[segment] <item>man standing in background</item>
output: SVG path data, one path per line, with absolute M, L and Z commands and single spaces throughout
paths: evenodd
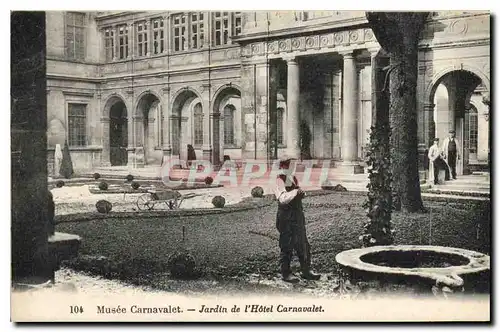
M 443 144 L 442 151 L 444 155 L 444 159 L 447 163 L 450 169 L 451 174 L 453 179 L 456 179 L 456 163 L 460 158 L 459 151 L 460 151 L 458 143 L 455 137 L 455 131 L 450 129 L 449 133 L 449 137 L 444 139 Z
M 431 164 L 429 168 L 429 176 L 433 181 L 436 186 L 439 182 L 439 173 L 440 169 L 445 169 L 445 181 L 448 181 L 450 178 L 449 167 L 443 158 L 444 153 L 439 147 L 439 138 L 434 138 L 434 144 L 430 148 L 428 153 L 428 157 Z

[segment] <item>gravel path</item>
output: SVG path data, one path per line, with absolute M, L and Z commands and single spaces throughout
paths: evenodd
M 60 215 L 95 211 L 95 205 L 98 200 L 109 200 L 113 205 L 113 211 L 118 212 L 129 212 L 138 210 L 136 205 L 137 199 L 143 193 L 133 194 L 92 194 L 87 185 L 69 187 L 55 188 L 51 190 L 56 206 L 56 215 Z M 213 197 L 220 195 L 226 199 L 226 205 L 237 204 L 243 199 L 241 198 L 250 196 L 250 188 L 228 188 L 220 187 L 218 188 L 210 188 L 193 190 L 198 196 L 184 200 L 181 205 L 181 209 L 204 208 L 208 208 L 213 207 L 212 202 Z M 166 209 L 166 204 L 162 204 L 157 207 L 159 209 Z M 191 191 L 182 191 L 183 195 Z
M 330 280 L 330 275 L 323 275 L 320 281 L 302 281 L 298 284 L 292 284 L 283 282 L 278 276 L 271 279 L 262 279 L 258 274 L 253 274 L 243 279 L 239 278 L 234 278 L 229 281 L 219 281 L 202 279 L 196 280 L 177 280 L 169 279 L 164 281 L 169 282 L 169 291 L 160 290 L 132 285 L 116 280 L 110 280 L 95 276 L 93 276 L 66 268 L 63 268 L 56 272 L 56 283 L 54 287 L 58 290 L 76 293 L 95 294 L 117 294 L 132 293 L 136 295 L 153 293 L 158 294 L 181 293 L 187 295 L 226 295 L 238 293 L 247 294 L 253 294 L 257 293 L 266 294 L 287 294 L 294 293 L 298 295 L 309 295 L 329 297 L 336 297 L 341 296 L 333 290 L 339 284 L 334 280 Z

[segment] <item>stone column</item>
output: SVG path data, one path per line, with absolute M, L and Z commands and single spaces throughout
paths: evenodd
M 145 131 L 144 144 L 144 151 L 145 157 L 144 162 L 145 164 L 149 164 L 149 162 L 154 156 L 156 144 L 155 137 L 155 119 L 152 115 L 152 114 L 151 110 L 147 119 L 147 136 L 146 138 L 146 133 Z
M 134 146 L 128 151 L 129 161 L 133 159 L 133 166 L 137 168 L 144 167 L 145 162 L 144 157 L 145 152 L 144 151 L 145 144 L 144 143 L 145 138 L 144 135 L 144 118 L 141 116 L 132 116 L 134 142 Z
M 455 122 L 457 108 L 457 103 L 459 95 L 456 79 L 455 75 L 451 74 L 453 75 L 448 75 L 443 81 L 447 89 L 448 95 L 448 130 L 455 130 L 456 125 Z M 446 135 L 449 133 L 447 131 Z
M 135 26 L 133 23 L 129 23 L 128 25 L 127 23 L 128 35 L 128 54 L 127 59 L 131 59 L 135 57 L 136 53 L 135 46 L 136 46 L 135 41 Z
M 135 167 L 135 142 L 136 144 L 135 135 L 135 122 L 134 118 L 133 111 L 127 107 L 127 111 L 128 115 L 127 120 L 127 129 L 128 141 L 127 139 L 128 145 L 127 149 L 128 159 L 127 166 L 130 167 Z
M 202 85 L 204 93 L 203 94 L 203 104 L 202 102 L 203 108 L 203 144 L 202 148 L 203 152 L 203 160 L 212 161 L 212 148 L 211 135 L 210 131 L 212 126 L 211 127 L 211 123 L 212 117 L 210 116 L 211 112 L 210 107 L 211 109 L 210 98 L 210 83 L 206 83 Z
M 275 62 L 271 61 L 269 67 L 269 130 L 270 132 L 269 137 L 270 143 L 269 147 L 270 153 L 270 158 L 273 159 L 277 158 L 277 146 L 276 142 L 277 138 L 277 95 L 278 91 L 279 69 Z M 274 137 L 270 134 L 274 132 Z
M 488 136 L 487 134 L 488 140 L 488 151 L 487 149 L 488 157 L 488 181 L 489 179 L 489 174 L 491 167 L 490 163 L 491 157 L 490 159 L 491 142 L 493 138 L 491 134 L 492 134 L 491 124 L 490 117 L 490 107 L 491 103 L 490 96 L 490 92 L 486 91 L 481 94 L 482 96 L 482 103 L 486 105 L 487 107 L 487 112 L 485 115 L 484 113 L 485 119 L 488 123 Z
M 363 172 L 359 165 L 358 150 L 358 139 L 357 131 L 358 127 L 357 120 L 358 122 L 357 99 L 357 76 L 355 59 L 352 52 L 343 54 L 344 63 L 343 72 L 343 109 L 342 126 L 341 149 L 342 165 L 347 171 L 356 173 Z
M 222 159 L 223 149 L 221 152 L 221 141 L 220 128 L 221 114 L 218 112 L 214 112 L 210 114 L 210 120 L 212 123 L 212 128 L 213 136 L 212 138 L 213 142 L 212 159 L 211 161 L 214 166 L 222 164 Z
M 180 119 L 178 115 L 176 114 L 171 114 L 169 117 L 169 121 L 170 125 L 169 130 L 169 136 L 171 144 L 171 153 L 172 155 L 176 155 L 178 156 L 180 152 L 180 134 L 179 130 L 180 124 Z
M 112 28 L 113 34 L 113 61 L 116 61 L 118 58 L 119 51 L 118 40 L 118 32 L 119 32 L 116 25 L 115 24 Z
M 107 167 L 111 166 L 110 161 L 110 118 L 108 117 L 103 117 L 100 119 L 102 131 L 102 151 L 101 164 L 102 166 Z
M 426 128 L 427 129 L 425 138 L 425 142 L 426 148 L 429 148 L 433 143 L 433 141 L 436 136 L 436 126 L 434 116 L 434 112 L 435 104 L 427 103 L 426 102 L 423 106 L 424 116 Z
M 149 20 L 148 19 L 145 23 L 146 31 L 147 31 L 146 36 L 147 34 L 147 39 L 146 56 L 150 57 L 149 56 L 153 53 L 153 43 L 152 38 L 153 34 L 152 31 L 152 27 L 153 27 Z
M 171 38 L 171 15 L 169 14 L 163 17 L 164 21 L 164 47 L 165 53 L 169 54 L 173 53 L 171 51 L 171 43 L 172 45 Z
M 287 61 L 287 128 L 286 126 L 287 133 L 287 153 L 289 157 L 299 159 L 300 157 L 300 149 L 299 145 L 300 139 L 300 131 L 299 133 L 300 124 L 299 103 L 300 87 L 299 66 L 295 58 L 288 59 L 284 59 Z
M 204 39 L 203 44 L 204 42 L 203 48 L 209 48 L 210 46 L 212 33 L 211 28 L 211 18 L 212 12 L 203 12 L 204 16 Z
M 162 89 L 166 98 L 166 102 L 162 106 L 162 112 L 163 120 L 162 129 L 163 143 L 162 141 L 163 147 L 163 154 L 164 158 L 167 157 L 171 157 L 172 153 L 171 136 L 170 113 L 170 87 L 166 87 Z

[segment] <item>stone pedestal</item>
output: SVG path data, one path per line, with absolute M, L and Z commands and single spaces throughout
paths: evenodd
M 128 159 L 128 167 L 131 168 L 143 168 L 145 165 L 144 156 L 144 152 L 143 148 L 139 147 L 137 148 L 129 147 L 128 149 L 127 147 Z
M 213 152 L 211 148 L 206 148 L 204 147 L 202 151 L 202 159 L 208 161 L 212 162 L 212 152 Z
M 360 174 L 364 173 L 364 167 L 360 165 L 358 161 L 353 161 L 351 162 L 341 162 L 335 165 L 335 168 L 338 173 L 347 174 Z
M 69 260 L 77 257 L 81 242 L 81 239 L 78 235 L 56 232 L 55 231 L 54 235 L 50 236 L 48 240 L 48 246 L 49 256 L 54 267 L 53 271 L 59 270 L 60 265 L 63 260 Z M 54 276 L 52 280 L 54 283 Z

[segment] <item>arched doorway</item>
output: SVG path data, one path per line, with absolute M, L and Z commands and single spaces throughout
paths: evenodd
M 119 94 L 112 94 L 107 100 L 104 106 L 103 113 L 103 117 L 101 118 L 103 150 L 102 151 L 102 166 L 126 166 L 128 162 L 127 148 L 129 141 L 128 134 L 129 136 L 128 115 L 128 110 L 124 100 Z
M 111 166 L 123 166 L 127 165 L 128 157 L 127 153 L 128 139 L 128 129 L 127 110 L 123 101 L 120 100 L 110 107 L 110 128 L 109 132 L 110 150 L 110 162 Z
M 220 89 L 216 94 L 213 111 L 213 124 L 212 128 L 213 146 L 212 162 L 215 164 L 221 164 L 225 155 L 227 155 L 232 159 L 241 159 L 241 152 L 241 139 L 240 134 L 242 130 L 241 125 L 241 91 L 234 86 L 228 85 Z
M 434 134 L 442 143 L 445 138 L 449 136 L 449 131 L 453 129 L 456 133 L 456 138 L 459 143 L 460 151 L 458 151 L 460 157 L 457 161 L 457 172 L 459 175 L 464 174 L 470 174 L 474 169 L 481 168 L 480 164 L 486 164 L 487 160 L 483 161 L 478 159 L 478 151 L 480 147 L 487 150 L 489 137 L 483 135 L 480 140 L 475 128 L 480 126 L 485 128 L 485 132 L 488 132 L 487 123 L 478 124 L 481 118 L 476 116 L 479 113 L 484 113 L 488 106 L 481 103 L 481 96 L 487 89 L 479 76 L 471 71 L 465 70 L 454 70 L 443 75 L 436 81 L 432 88 L 430 98 L 432 104 L 434 104 L 433 120 L 430 125 L 434 127 Z M 487 153 L 483 153 L 482 156 L 486 155 L 487 159 Z M 472 103 L 477 106 L 473 107 Z
M 163 157 L 162 143 L 163 131 L 162 124 L 163 116 L 160 101 L 158 97 L 151 93 L 147 93 L 140 98 L 137 105 L 136 120 L 135 124 L 136 130 L 135 129 L 136 147 L 141 148 L 144 154 L 143 160 L 145 165 L 160 165 Z
M 171 135 L 172 149 L 172 155 L 178 156 L 180 160 L 187 161 L 188 153 L 188 145 L 192 145 L 195 151 L 196 159 L 202 159 L 203 134 L 204 136 L 203 127 L 204 115 L 202 102 L 197 93 L 189 89 L 185 88 L 175 96 L 172 108 L 171 123 L 172 137 Z

